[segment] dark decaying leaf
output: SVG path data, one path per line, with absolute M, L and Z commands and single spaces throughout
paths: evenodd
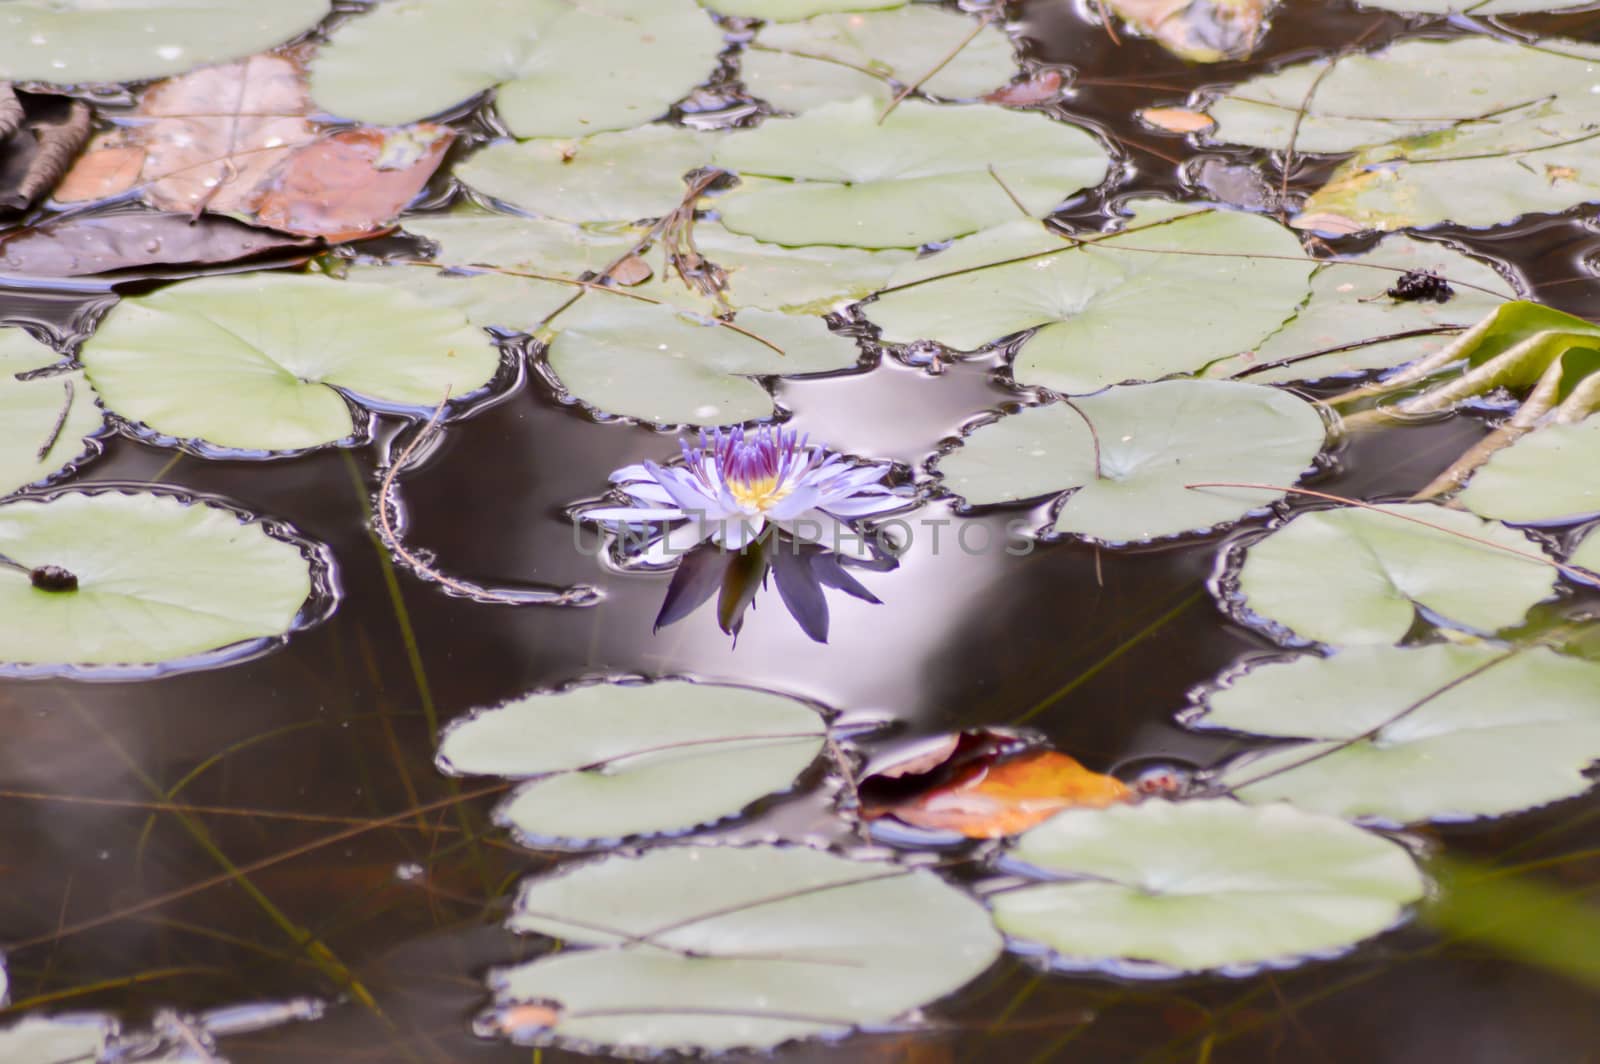
M 21 230 L 0 240 L 0 273 L 48 277 L 81 277 L 152 265 L 201 265 L 227 263 L 285 249 L 313 247 L 316 241 L 258 229 L 227 219 L 207 216 L 197 219 L 173 213 L 125 213 L 68 219 Z
M 86 103 L 60 96 L 16 93 L 9 83 L 0 83 L 0 209 L 11 211 L 25 210 L 45 195 L 58 181 L 88 140 L 91 126 L 91 110 Z

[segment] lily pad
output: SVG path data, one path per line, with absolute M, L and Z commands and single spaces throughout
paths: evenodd
M 603 4 L 575 5 L 564 0 L 387 0 L 337 28 L 312 65 L 312 93 L 319 106 L 336 115 L 382 125 L 401 124 L 444 112 L 487 90 L 496 88 L 496 109 L 513 134 L 521 137 L 578 135 L 637 126 L 655 119 L 713 73 L 723 42 L 720 31 L 693 0 L 608 0 Z
M 1443 244 L 1397 235 L 1388 237 L 1372 251 L 1318 265 L 1311 281 L 1311 298 L 1283 327 L 1247 352 L 1208 366 L 1206 376 L 1246 375 L 1252 383 L 1317 380 L 1403 365 L 1441 349 L 1453 341 L 1455 334 L 1411 335 L 1427 330 L 1470 326 L 1519 293 L 1494 268 Z M 1399 271 L 1436 273 L 1452 290 L 1446 301 L 1395 298 L 1387 294 L 1405 275 Z
M 110 409 L 167 439 L 267 456 L 348 440 L 357 430 L 349 399 L 387 407 L 432 408 L 448 395 L 456 399 L 488 384 L 499 367 L 500 354 L 486 335 L 470 326 L 463 315 L 369 285 L 341 285 L 324 277 L 258 273 L 191 280 L 121 302 L 84 346 L 81 357 L 88 376 Z
M 909 0 L 702 0 L 706 8 L 723 15 L 761 19 L 771 21 L 791 21 L 831 12 L 870 11 L 901 7 Z
M 720 135 L 660 125 L 651 125 L 619 133 L 603 133 L 579 139 L 557 140 L 503 141 L 490 145 L 467 160 L 455 171 L 462 182 L 479 192 L 532 213 L 576 223 L 626 222 L 662 216 L 679 206 L 687 191 L 683 175 L 710 163 Z
M 866 96 L 885 106 L 895 94 L 894 82 L 909 87 L 935 71 L 918 90 L 944 99 L 975 99 L 1006 85 L 1018 71 L 1012 47 L 1004 32 L 992 22 L 979 30 L 972 16 L 923 4 L 868 14 L 825 14 L 799 22 L 764 26 L 740 57 L 741 78 L 748 92 L 783 111 L 800 112 L 828 103 Z
M 188 0 L 9 0 L 0 11 L 0 80 L 33 80 L 64 84 L 140 80 L 171 75 L 203 65 L 235 59 L 273 47 L 314 27 L 332 10 L 330 0 L 276 0 L 265 4 L 252 0 L 208 0 L 200 5 Z
M 79 666 L 160 666 L 233 646 L 282 639 L 295 625 L 313 590 L 310 562 L 300 546 L 268 534 L 261 524 L 229 510 L 164 494 L 104 491 L 63 493 L 47 499 L 22 499 L 0 504 L 0 553 L 23 568 L 0 567 L 0 613 L 9 619 L 0 632 L 0 670 L 48 674 L 69 673 Z M 29 575 L 53 566 L 60 572 Z
M 687 830 L 735 814 L 763 796 L 787 789 L 822 749 L 826 728 L 816 711 L 791 698 L 750 689 L 671 681 L 641 685 L 598 684 L 556 693 L 536 693 L 459 721 L 447 729 L 440 743 L 439 766 L 448 772 L 530 779 L 496 813 L 529 840 L 590 841 Z
M 1030 215 L 1043 216 L 1073 193 L 1100 183 L 1108 171 L 1110 159 L 1091 133 L 1044 116 L 983 106 L 940 106 L 907 99 L 880 124 L 881 106 L 867 98 L 821 106 L 793 119 L 768 121 L 756 129 L 729 134 L 717 149 L 716 164 L 743 174 L 743 185 L 718 200 L 724 224 L 734 231 L 785 245 L 829 244 L 871 248 L 912 247 L 965 234 L 1017 217 L 1020 202 Z
M 95 439 L 104 428 L 104 418 L 81 371 L 72 370 L 24 379 L 18 378 L 61 362 L 61 356 L 20 328 L 0 329 L 0 422 L 6 429 L 0 440 L 0 496 L 46 480 L 98 453 L 99 446 Z
M 673 307 L 651 305 L 616 296 L 593 294 L 561 316 L 545 357 L 565 391 L 604 412 L 661 424 L 724 425 L 773 415 L 772 397 L 750 377 L 818 373 L 855 367 L 862 354 L 853 339 L 829 331 L 824 320 L 758 310 L 740 312 L 736 324 L 782 349 L 782 354 L 749 335 L 684 314 Z
M 1428 504 L 1395 504 L 1371 509 L 1319 510 L 1300 514 L 1248 549 L 1237 575 L 1239 602 L 1250 620 L 1265 622 L 1279 638 L 1319 641 L 1330 645 L 1391 644 L 1400 641 L 1415 623 L 1420 608 L 1433 623 L 1480 632 L 1493 632 L 1521 622 L 1528 609 L 1554 592 L 1556 570 L 1537 561 L 1539 547 L 1520 532 L 1473 515 Z
M 1591 417 L 1576 424 L 1557 424 L 1541 428 L 1494 455 L 1457 497 L 1460 503 L 1480 515 L 1520 524 L 1564 523 L 1600 514 L 1600 480 L 1595 473 L 1600 467 L 1600 417 Z
M 84 1013 L 49 1016 L 27 1015 L 20 1020 L 0 1030 L 0 1058 L 14 1064 L 89 1064 L 100 1060 L 109 1040 L 117 1032 L 116 1024 L 108 1015 L 96 1013 Z
M 1097 391 L 1110 384 L 1197 371 L 1216 360 L 1253 347 L 1292 315 L 1305 298 L 1307 281 L 1316 267 L 1289 230 L 1259 215 L 1145 201 L 1137 205 L 1123 232 L 1079 240 L 1050 234 L 1021 220 L 960 241 L 946 251 L 914 262 L 893 277 L 888 292 L 863 309 L 890 343 L 932 340 L 957 350 L 971 350 L 1028 329 L 1037 329 L 1017 353 L 1014 372 L 1019 383 L 1043 385 L 1069 395 Z
M 955 451 L 938 461 L 946 487 L 972 505 L 1017 501 L 1069 491 L 1053 529 L 1108 543 L 1140 542 L 1229 524 L 1282 498 L 1281 492 L 1226 488 L 1188 489 L 1190 483 L 1221 480 L 1290 485 L 1308 470 L 1323 444 L 1327 427 L 1314 407 L 1291 393 L 1233 382 L 1174 381 L 1114 388 L 1076 401 L 1031 408 L 980 427 Z
M 1574 550 L 1568 560 L 1570 565 L 1580 567 L 1592 573 L 1600 574 L 1600 532 L 1591 530 Z
M 1600 47 L 1555 38 L 1528 43 L 1478 36 L 1441 41 L 1408 39 L 1371 55 L 1352 54 L 1301 64 L 1246 81 L 1211 106 L 1216 140 L 1279 149 L 1293 143 L 1298 152 L 1358 152 L 1307 200 L 1296 226 L 1335 232 L 1434 225 L 1447 220 L 1474 227 L 1500 224 L 1528 213 L 1560 211 L 1600 197 L 1600 144 L 1590 129 L 1600 117 L 1600 98 L 1589 91 Z
M 523 1032 L 523 1040 L 605 1047 L 626 1052 L 768 1048 L 791 1039 L 842 1034 L 859 1025 L 884 1023 L 956 990 L 987 969 L 1000 954 L 1000 942 L 982 906 L 926 869 L 856 861 L 806 848 L 685 846 L 652 850 L 639 857 L 612 857 L 525 883 L 508 926 L 559 938 L 567 948 L 530 963 L 495 971 L 490 980 L 500 1001 L 551 1001 L 558 1012 L 548 1029 Z
M 1361 6 L 1420 14 L 1467 14 L 1476 17 L 1562 10 L 1577 7 L 1591 6 L 1594 0 L 1358 0 Z
M 1415 648 L 1353 647 L 1326 658 L 1308 656 L 1260 666 L 1229 680 L 1205 699 L 1205 714 L 1191 723 L 1252 734 L 1312 740 L 1234 761 L 1219 780 L 1250 804 L 1285 801 L 1303 809 L 1394 824 L 1497 816 L 1539 806 L 1586 791 L 1592 782 L 1584 772 L 1600 755 L 1600 666 L 1538 647 L 1512 652 L 1493 647 L 1444 645 Z
M 1149 801 L 1137 805 L 1065 812 L 1021 836 L 1011 856 L 1017 861 L 1068 881 L 1043 883 L 997 894 L 991 899 L 996 925 L 1021 947 L 1046 950 L 1060 967 L 1109 967 L 1124 975 L 1167 976 L 1213 969 L 1236 975 L 1338 953 L 1399 923 L 1405 907 L 1421 899 L 1425 883 L 1412 858 L 1397 844 L 1340 820 L 1281 805 L 1249 807 L 1217 800 L 1176 803 Z

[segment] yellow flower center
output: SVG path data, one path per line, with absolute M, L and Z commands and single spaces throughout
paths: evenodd
M 735 481 L 727 483 L 730 493 L 741 508 L 763 513 L 792 492 L 792 483 L 783 483 L 774 475 L 757 480 L 745 482 Z

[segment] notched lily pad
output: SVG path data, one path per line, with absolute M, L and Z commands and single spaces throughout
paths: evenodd
M 500 354 L 489 338 L 458 313 L 373 286 L 340 284 L 326 277 L 260 273 L 191 280 L 119 302 L 80 354 L 88 377 L 111 410 L 161 437 L 207 450 L 228 449 L 246 457 L 267 457 L 351 439 L 358 429 L 350 400 L 387 408 L 428 409 L 447 397 L 461 398 L 491 382 L 500 364 Z
M 1250 808 L 1223 799 L 1066 811 L 1020 837 L 1010 856 L 1018 863 L 1061 879 L 1006 891 L 990 898 L 996 924 L 1021 949 L 1045 953 L 1054 965 L 1070 969 L 1105 968 L 1125 976 L 1164 977 L 1205 970 L 1240 975 L 1340 953 L 1400 922 L 1406 906 L 1420 900 L 1425 885 L 1413 859 L 1397 844 L 1342 821 L 1280 804 Z
M 769 121 L 757 128 L 729 134 L 717 149 L 716 164 L 741 173 L 743 184 L 717 201 L 725 226 L 737 232 L 784 245 L 828 244 L 872 248 L 911 247 L 966 234 L 1016 217 L 1021 209 L 1039 218 L 1079 190 L 1099 184 L 1109 170 L 1109 156 L 1091 133 L 1042 115 L 981 106 L 940 106 L 908 99 L 879 124 L 882 106 L 867 98 L 821 106 L 793 119 Z
M 1241 383 L 1204 381 L 1171 381 L 1114 388 L 1072 401 L 1031 408 L 979 427 L 957 450 L 937 460 L 946 487 L 972 505 L 1012 502 L 1069 491 L 1052 530 L 1114 544 L 1140 542 L 1227 525 L 1282 498 L 1282 492 L 1222 487 L 1189 488 L 1191 484 L 1223 481 L 1290 485 L 1308 470 L 1325 442 L 1326 424 L 1313 406 L 1291 393 Z
M 1539 647 L 1509 652 L 1501 647 L 1444 645 L 1413 648 L 1353 647 L 1326 658 L 1310 656 L 1258 666 L 1232 678 L 1204 698 L 1203 713 L 1189 723 L 1260 735 L 1309 740 L 1236 760 L 1218 780 L 1248 803 L 1288 802 L 1302 809 L 1396 824 L 1428 820 L 1453 821 L 1509 814 L 1579 794 L 1593 783 L 1585 771 L 1600 755 L 1600 666 Z
M 1037 330 L 1020 346 L 1013 369 L 1019 383 L 1043 385 L 1067 394 L 1091 393 L 1111 384 L 1198 371 L 1213 361 L 1249 349 L 1280 326 L 1303 301 L 1314 266 L 1291 231 L 1259 215 L 1142 200 L 1120 233 L 1061 236 L 1019 220 L 973 236 L 898 270 L 885 294 L 863 309 L 891 344 L 930 339 L 956 350 L 970 351 L 1027 329 Z
M 924 4 L 873 13 L 822 14 L 802 22 L 764 26 L 740 56 L 741 79 L 749 93 L 784 111 L 800 112 L 828 103 L 868 96 L 884 107 L 896 95 L 897 87 L 921 83 L 920 92 L 946 99 L 977 99 L 1006 85 L 1018 70 L 1010 41 L 993 21 L 979 29 L 971 16 Z
M 104 430 L 104 417 L 81 370 L 66 369 L 36 377 L 33 373 L 61 363 L 61 356 L 20 328 L 0 329 L 0 424 L 5 427 L 0 439 L 0 497 L 31 484 L 41 483 L 99 454 L 97 438 Z
M 242 57 L 277 45 L 314 27 L 331 11 L 331 0 L 208 0 L 198 4 L 188 0 L 9 0 L 0 11 L 0 80 L 31 80 L 65 84 L 140 80 L 175 74 L 199 66 Z
M 787 789 L 822 749 L 826 727 L 816 710 L 788 697 L 750 689 L 666 680 L 643 685 L 597 684 L 558 692 L 533 694 L 451 724 L 440 741 L 439 764 L 447 772 L 530 779 L 497 810 L 497 819 L 514 827 L 524 839 L 590 843 L 637 835 L 681 832 L 733 815 L 761 797 Z
M 1555 424 L 1540 428 L 1495 455 L 1478 471 L 1457 498 L 1461 504 L 1479 515 L 1520 524 L 1565 523 L 1600 514 L 1600 417 L 1592 416 L 1576 424 Z
M 1433 623 L 1480 632 L 1493 632 L 1519 623 L 1530 608 L 1555 592 L 1556 568 L 1540 562 L 1541 548 L 1518 531 L 1471 514 L 1427 504 L 1391 504 L 1373 510 L 1352 508 L 1303 512 L 1245 550 L 1235 578 L 1225 574 L 1219 588 L 1244 621 L 1266 627 L 1268 634 L 1287 642 L 1309 640 L 1334 645 L 1399 643 L 1417 621 L 1419 609 Z M 1230 594 L 1228 584 L 1235 583 L 1237 595 Z
M 521 1041 L 632 1053 L 769 1048 L 792 1039 L 841 1035 L 860 1025 L 881 1024 L 952 992 L 983 972 L 1000 954 L 1000 942 L 982 906 L 926 869 L 856 861 L 807 848 L 681 846 L 654 849 L 638 857 L 613 856 L 524 883 L 508 925 L 514 930 L 560 938 L 563 951 L 491 973 L 490 982 L 500 1003 L 535 1002 L 547 1007 L 539 1019 L 552 1022 L 524 1033 Z
M 332 114 L 377 124 L 398 124 L 438 115 L 487 90 L 496 89 L 496 111 L 518 137 L 573 136 L 638 126 L 657 118 L 713 73 L 723 42 L 720 31 L 693 0 L 608 0 L 603 4 L 574 5 L 566 0 L 387 0 L 337 28 L 312 65 L 312 92 L 317 103 Z
M 97 667 L 162 672 L 214 664 L 214 652 L 269 645 L 315 619 L 304 615 L 315 590 L 326 587 L 326 561 L 310 547 L 272 534 L 258 521 L 222 507 L 151 492 L 72 492 L 0 503 L 0 553 L 14 565 L 0 566 L 0 611 L 9 621 L 0 628 L 0 672 L 27 675 L 67 675 Z

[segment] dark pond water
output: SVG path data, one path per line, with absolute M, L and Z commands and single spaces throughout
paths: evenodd
M 451 800 L 482 782 L 446 780 L 432 767 L 436 726 L 472 708 L 585 676 L 680 675 L 756 684 L 814 699 L 856 719 L 895 719 L 901 736 L 986 724 L 1026 724 L 1098 770 L 1154 758 L 1209 764 L 1232 747 L 1173 726 L 1188 689 L 1268 643 L 1226 620 L 1205 591 L 1217 539 L 1117 555 L 1070 543 L 1045 544 L 1025 558 L 914 547 L 896 573 L 868 578 L 883 605 L 835 600 L 832 643 L 812 644 L 774 602 L 759 601 L 735 649 L 705 614 L 652 634 L 665 577 L 611 572 L 575 549 L 566 504 L 595 494 L 611 470 L 643 456 L 670 458 L 675 438 L 626 424 L 598 424 L 531 375 L 454 429 L 401 484 L 411 543 L 432 552 L 443 569 L 492 586 L 592 583 L 606 599 L 591 610 L 512 608 L 458 599 L 394 566 L 369 532 L 370 492 L 401 422 L 379 424 L 376 445 L 273 463 L 203 460 L 119 436 L 79 482 L 158 481 L 282 518 L 333 549 L 344 599 L 334 617 L 266 658 L 148 682 L 7 681 L 0 688 L 7 741 L 0 748 L 0 924 L 18 1006 L 115 1010 L 135 1020 L 155 1009 L 313 995 L 344 1001 L 322 1021 L 230 1040 L 222 1048 L 234 1062 L 563 1060 L 569 1056 L 482 1041 L 470 1034 L 485 971 L 541 949 L 500 929 L 513 884 L 563 856 L 522 850 L 488 822 L 493 795 Z M 930 1029 L 785 1049 L 778 1058 L 902 1061 L 1586 1061 L 1600 1044 L 1600 1003 L 1575 983 L 1411 927 L 1336 961 L 1251 978 L 1129 984 L 1098 976 L 1045 976 L 1009 957 L 958 996 L 929 1008 Z M 1125 150 L 1130 190 L 1199 197 L 1178 175 L 1194 150 L 1132 124 L 1133 110 L 1346 44 L 1376 45 L 1410 29 L 1406 19 L 1338 3 L 1288 3 L 1252 61 L 1191 68 L 1148 43 L 1089 31 L 1062 0 L 1038 0 L 1016 12 L 1028 61 L 1073 67 L 1080 79 L 1062 114 L 1106 129 Z M 866 371 L 776 386 L 795 423 L 840 449 L 915 464 L 1009 395 L 998 360 L 963 363 L 938 376 L 883 358 Z M 1600 318 L 1600 292 L 1586 262 L 1600 245 L 1588 211 L 1451 237 L 1516 269 L 1539 299 Z M 1486 860 L 1551 861 L 1546 878 L 1579 893 L 1596 886 L 1600 800 L 1591 796 L 1488 827 L 1439 830 L 1454 852 Z M 1316 486 L 1364 498 L 1405 495 L 1423 485 L 1484 430 L 1465 416 L 1362 438 Z M 721 834 L 843 837 L 820 778 Z M 80 339 L 102 300 L 89 294 L 0 290 L 0 317 L 43 325 L 66 345 Z M 1518 29 L 1596 40 L 1600 13 L 1516 18 Z M 1090 196 L 1071 208 L 1080 221 L 1108 208 Z M 1308 160 L 1294 184 L 1313 184 L 1322 164 Z M 1015 512 L 980 518 L 998 531 Z M 222 878 L 261 862 L 246 882 Z

